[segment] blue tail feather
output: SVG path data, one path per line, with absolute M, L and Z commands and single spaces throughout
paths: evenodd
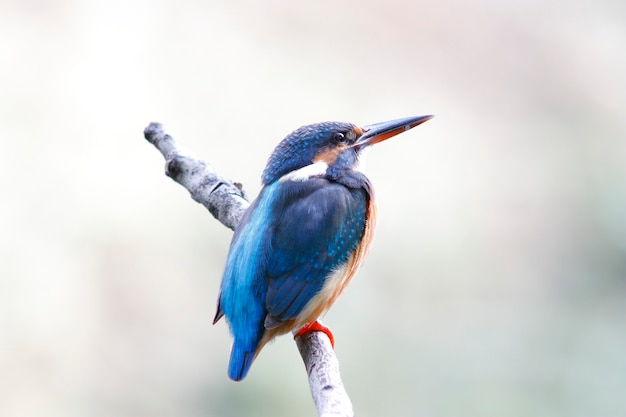
M 232 348 L 228 371 L 228 376 L 235 381 L 239 381 L 245 378 L 256 356 L 256 349 L 252 350 L 241 346 L 235 341 Z

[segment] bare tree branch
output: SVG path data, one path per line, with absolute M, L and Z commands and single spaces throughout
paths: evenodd
M 243 191 L 241 184 L 234 183 L 218 175 L 210 164 L 185 154 L 170 135 L 165 133 L 162 125 L 158 123 L 151 123 L 144 131 L 144 137 L 161 152 L 166 161 L 165 174 L 188 190 L 194 200 L 207 208 L 215 218 L 227 227 L 234 230 L 249 204 Z
M 354 416 L 351 402 L 342 382 L 339 369 L 339 363 L 328 337 L 322 332 L 310 332 L 296 338 L 297 346 L 304 361 L 308 376 L 311 393 L 320 417 Z
M 208 163 L 185 154 L 170 135 L 166 134 L 161 123 L 151 123 L 144 131 L 145 138 L 158 149 L 166 160 L 165 174 L 188 190 L 194 200 L 207 208 L 216 219 L 226 226 L 234 230 L 249 205 L 241 185 L 220 177 Z M 324 417 L 337 416 L 351 417 L 354 415 L 351 402 L 344 388 L 339 371 L 339 363 L 328 338 L 323 332 L 310 332 L 297 338 L 296 342 L 307 371 L 311 393 L 319 415 Z

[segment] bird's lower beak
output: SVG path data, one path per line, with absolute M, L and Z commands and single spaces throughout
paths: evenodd
M 433 118 L 433 115 L 427 115 L 423 116 L 418 116 L 399 119 L 368 125 L 362 128 L 364 133 L 362 135 L 357 141 L 356 145 L 360 147 L 364 147 L 381 142 L 396 135 L 406 131 Z

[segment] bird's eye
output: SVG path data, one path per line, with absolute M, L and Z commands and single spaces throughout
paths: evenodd
M 345 135 L 341 132 L 335 132 L 333 136 L 333 140 L 337 143 L 343 143 L 347 140 L 346 139 Z

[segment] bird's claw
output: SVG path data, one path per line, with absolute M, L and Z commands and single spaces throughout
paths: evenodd
M 333 348 L 335 347 L 335 343 L 334 336 L 330 329 L 322 324 L 317 320 L 304 326 L 294 335 L 294 339 L 295 339 L 307 333 L 315 331 L 319 331 L 325 333 L 328 337 Z

